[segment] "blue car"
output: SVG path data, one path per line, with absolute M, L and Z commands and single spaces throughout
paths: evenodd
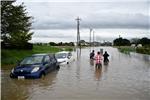
M 57 59 L 56 59 L 54 54 L 34 54 L 34 55 L 27 57 L 20 62 L 15 68 L 13 68 L 10 74 L 10 77 L 13 78 L 40 78 L 45 75 L 49 72 L 53 70 L 55 70 L 59 69 L 59 66 L 57 62 Z

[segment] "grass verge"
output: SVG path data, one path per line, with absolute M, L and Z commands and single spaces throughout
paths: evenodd
M 141 48 L 137 48 L 136 51 L 138 53 L 146 54 L 150 55 L 150 47 L 139 47 Z
M 128 54 L 128 53 L 132 52 L 136 52 L 136 49 L 132 47 L 128 46 L 119 46 L 121 47 L 117 47 L 120 52 Z
M 1 63 L 2 67 L 8 65 L 13 65 L 17 63 L 19 61 L 25 57 L 29 56 L 33 54 L 42 53 L 54 53 L 65 50 L 67 51 L 71 51 L 74 49 L 71 47 L 59 47 L 45 46 L 34 46 L 32 50 L 10 50 L 2 49 L 1 52 Z

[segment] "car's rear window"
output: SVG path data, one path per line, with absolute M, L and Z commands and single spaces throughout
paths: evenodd
M 66 58 L 67 56 L 67 54 L 65 53 L 59 53 L 55 55 L 57 59 L 62 58 Z

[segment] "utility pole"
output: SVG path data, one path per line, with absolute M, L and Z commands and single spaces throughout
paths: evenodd
M 120 41 L 121 36 L 119 34 L 119 49 L 120 47 L 121 43 L 121 39 Z
M 93 32 L 93 47 L 94 45 L 94 30 Z
M 91 37 L 92 29 L 90 29 L 90 35 L 89 42 L 91 48 Z
M 78 47 L 80 45 L 79 41 L 80 43 L 80 20 L 81 20 L 78 16 L 76 20 L 77 20 L 77 45 Z

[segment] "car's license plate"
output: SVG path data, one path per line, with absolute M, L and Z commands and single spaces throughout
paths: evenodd
M 26 77 L 22 76 L 18 76 L 18 79 L 24 79 Z

